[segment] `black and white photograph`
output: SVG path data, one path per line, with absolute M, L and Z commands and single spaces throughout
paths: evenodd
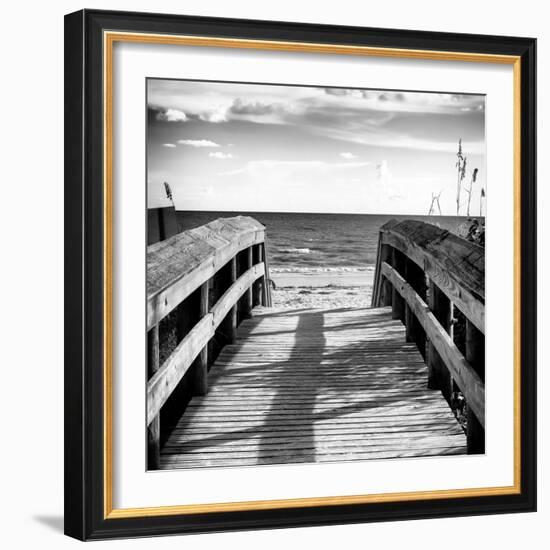
M 472 94 L 162 79 L 147 79 L 147 320 L 148 342 L 147 427 L 148 470 L 376 460 L 485 453 L 484 342 L 486 174 L 485 96 Z

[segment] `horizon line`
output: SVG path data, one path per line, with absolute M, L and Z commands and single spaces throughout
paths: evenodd
M 229 213 L 244 214 L 248 213 L 275 214 L 311 214 L 334 215 L 361 215 L 384 216 L 400 216 L 398 217 L 409 216 L 438 217 L 480 218 L 485 218 L 485 215 L 471 214 L 469 216 L 465 214 L 422 214 L 408 213 L 404 214 L 394 213 L 348 212 L 339 212 L 305 211 L 283 211 L 261 210 L 228 210 L 218 209 L 212 210 L 190 209 L 178 209 L 168 204 L 167 206 L 147 207 L 147 210 L 151 210 L 155 208 L 174 208 L 175 212 L 200 212 Z

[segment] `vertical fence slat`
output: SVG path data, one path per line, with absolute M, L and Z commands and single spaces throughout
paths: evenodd
M 484 336 L 470 321 L 466 320 L 465 354 L 465 358 L 476 371 L 484 382 L 485 358 L 484 360 L 485 352 Z M 469 454 L 481 454 L 485 452 L 485 433 L 483 428 L 469 407 L 467 410 L 467 446 Z
M 260 244 L 262 261 L 266 267 L 265 270 L 265 274 L 261 277 L 262 299 L 262 305 L 266 307 L 270 307 L 271 301 L 271 296 L 268 277 L 267 258 L 265 243 Z
M 206 395 L 208 391 L 208 344 L 201 351 L 195 362 L 193 369 L 193 395 Z M 209 311 L 209 281 L 203 283 L 200 289 L 199 319 L 202 319 Z
M 407 265 L 407 281 L 424 302 L 426 299 L 426 276 L 423 269 L 411 260 L 408 260 Z M 421 354 L 425 360 L 426 352 L 426 334 L 421 324 L 417 318 L 413 316 L 411 324 L 411 333 L 412 339 L 416 344 Z
M 439 371 L 441 370 L 439 354 L 429 339 L 426 343 L 426 362 L 428 369 L 428 388 L 433 389 L 439 389 L 440 379 Z M 427 298 L 428 307 L 433 312 L 435 312 L 436 306 L 436 294 L 438 290 L 435 284 L 430 280 L 428 285 Z
M 263 301 L 264 295 L 265 277 L 261 276 L 256 282 L 257 283 L 256 290 L 257 293 L 258 305 L 265 305 Z M 261 244 L 258 245 L 257 255 L 258 263 L 262 263 L 264 260 L 263 248 Z
M 398 250 L 394 247 L 392 255 L 393 266 L 400 275 L 405 278 L 406 276 L 406 257 Z M 396 299 L 400 304 L 400 309 L 398 308 L 400 312 L 399 318 L 405 325 L 406 321 L 406 311 L 408 306 L 406 302 L 398 292 L 399 291 L 395 291 L 396 295 L 397 293 Z
M 263 289 L 263 276 L 254 283 L 254 288 L 253 292 L 254 296 L 254 305 L 262 305 Z M 255 245 L 255 256 L 254 260 L 255 264 L 259 264 L 263 262 L 263 251 L 261 245 Z
M 381 278 L 380 298 L 379 305 L 383 307 L 392 305 L 392 286 L 390 282 L 384 277 Z M 393 266 L 392 255 L 392 247 L 386 244 L 382 244 L 380 252 L 381 256 L 381 263 L 385 262 Z
M 396 289 L 392 285 L 392 293 L 391 297 L 392 309 L 392 318 L 397 319 L 404 320 L 404 300 Z M 401 259 L 399 251 L 395 248 L 392 247 L 391 263 L 392 267 L 398 271 L 400 271 L 400 267 Z
M 231 309 L 228 314 L 227 325 L 227 334 L 229 343 L 234 343 L 236 338 L 237 320 L 237 303 Z M 237 279 L 237 264 L 236 257 L 229 261 L 230 267 L 228 287 L 232 285 Z
M 152 470 L 160 468 L 160 412 L 148 426 L 148 469 Z M 157 323 L 148 333 L 148 376 L 149 378 L 159 370 L 159 331 Z
M 245 307 L 245 317 L 248 318 L 251 316 L 251 312 L 253 307 L 253 290 L 251 285 L 245 293 L 244 297 Z M 246 262 L 246 267 L 248 271 L 253 265 L 253 248 L 252 246 L 247 249 L 246 254 L 247 261 Z
M 448 370 L 443 361 L 435 349 L 430 344 L 428 355 L 430 363 L 429 368 L 431 368 L 431 376 L 429 382 L 434 384 L 434 388 L 440 389 L 446 400 L 450 403 L 452 395 L 453 385 L 452 378 Z M 446 332 L 450 334 L 452 323 L 452 310 L 451 303 L 447 296 L 434 284 L 430 282 L 428 299 L 430 308 L 434 315 Z
M 406 342 L 415 342 L 415 317 L 411 309 L 408 304 L 405 304 L 405 316 L 406 338 Z M 406 257 L 404 259 L 404 276 L 405 280 L 409 283 L 413 275 L 413 262 Z

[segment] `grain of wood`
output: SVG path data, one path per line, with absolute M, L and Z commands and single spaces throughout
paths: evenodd
M 207 396 L 194 397 L 164 446 L 161 455 L 161 468 L 220 467 L 269 464 L 366 460 L 371 459 L 466 454 L 466 437 L 440 392 L 427 388 L 427 369 L 414 345 L 405 342 L 404 329 L 400 321 L 391 319 L 391 308 L 279 310 L 256 308 L 252 317 L 240 325 L 235 343 L 224 348 L 209 372 L 209 392 Z
M 147 247 L 147 328 L 149 329 L 160 321 L 197 288 L 210 279 L 216 272 L 239 252 L 244 249 L 264 241 L 264 226 L 252 218 L 245 216 L 219 219 L 201 227 L 180 233 L 166 240 Z
M 485 253 L 484 248 L 433 225 L 413 220 L 404 220 L 400 222 L 392 220 L 381 227 L 372 302 L 373 306 L 383 305 L 381 288 L 383 282 L 381 278 L 381 264 L 385 261 L 381 256 L 381 248 L 388 245 L 397 249 L 418 266 L 459 308 L 481 332 L 485 333 Z

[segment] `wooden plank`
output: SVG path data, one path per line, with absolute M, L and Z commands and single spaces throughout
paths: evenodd
M 406 411 L 420 410 L 425 411 L 439 409 L 447 413 L 448 409 L 447 404 L 436 396 L 416 395 L 408 395 L 404 397 L 397 395 L 383 395 L 372 398 L 367 398 L 360 402 L 337 405 L 327 403 L 303 402 L 297 405 L 289 403 L 285 400 L 262 404 L 255 402 L 245 404 L 241 403 L 225 404 L 208 402 L 213 405 L 211 408 L 202 406 L 188 408 L 190 418 L 196 418 L 202 415 L 214 416 L 219 415 L 226 415 L 250 417 L 254 415 L 263 415 L 266 411 L 270 412 L 271 419 L 277 415 L 288 415 L 306 418 L 308 415 L 315 416 L 319 413 L 326 412 L 347 416 L 365 414 L 370 417 L 381 411 L 386 411 L 386 404 L 391 403 L 393 414 L 400 414 Z M 273 410 L 276 404 L 276 411 Z
M 424 329 L 427 335 L 464 394 L 480 423 L 484 427 L 485 419 L 485 390 L 483 382 L 479 376 L 457 348 L 449 335 L 439 323 L 424 301 L 418 295 L 410 285 L 387 263 L 382 263 L 382 275 L 387 277 L 407 302 Z
M 433 395 L 437 397 L 437 393 L 426 394 L 423 384 L 426 378 L 422 378 L 420 382 L 415 386 L 401 390 L 393 383 L 379 388 L 375 387 L 366 394 L 360 389 L 342 391 L 319 391 L 312 395 L 301 395 L 299 391 L 289 392 L 285 397 L 286 403 L 312 402 L 320 405 L 334 403 L 348 404 L 373 399 L 378 396 L 399 395 L 403 394 L 407 397 L 416 395 L 420 396 Z M 245 388 L 241 392 L 237 391 L 228 392 L 223 390 L 210 392 L 206 396 L 194 398 L 189 407 L 200 406 L 205 403 L 241 402 L 246 397 L 247 401 L 271 403 L 280 393 L 278 388 L 274 388 L 270 391 L 253 392 Z M 442 404 L 444 402 L 438 399 Z
M 422 415 L 418 414 L 413 417 L 391 416 L 368 420 L 360 419 L 339 419 L 335 421 L 328 419 L 315 423 L 315 433 L 324 433 L 330 430 L 372 428 L 386 428 L 394 426 L 416 426 L 420 424 L 427 428 L 436 424 L 446 426 L 450 428 L 458 424 L 450 411 L 446 414 L 440 414 L 432 419 L 432 415 Z M 185 424 L 181 422 L 172 434 L 197 432 L 215 434 L 225 432 L 240 433 L 244 430 L 253 434 L 265 428 L 263 419 L 256 420 L 224 421 L 201 421 L 197 420 Z M 283 431 L 299 427 L 294 423 L 290 423 L 286 422 L 274 422 L 269 424 L 269 430 Z M 307 431 L 311 434 L 312 429 L 310 424 L 306 424 Z M 464 443 L 466 446 L 466 440 L 464 436 Z
M 217 409 L 202 411 L 189 411 L 188 416 L 189 420 L 195 421 L 198 419 L 226 421 L 233 420 L 250 420 L 256 417 L 265 418 L 267 412 L 270 423 L 279 420 L 283 422 L 314 422 L 324 419 L 340 418 L 351 419 L 363 419 L 368 420 L 379 416 L 390 417 L 402 417 L 416 412 L 446 415 L 449 411 L 447 407 L 441 406 L 432 406 L 428 403 L 419 402 L 398 407 L 395 399 L 375 402 L 369 407 L 344 407 L 319 411 L 311 410 L 311 407 L 301 409 L 284 409 L 279 407 L 277 402 L 275 409 L 273 406 L 263 409 L 259 408 L 249 410 L 231 411 Z M 391 408 L 392 413 L 388 412 Z
M 208 432 L 203 427 L 202 431 L 172 432 L 167 444 L 175 448 L 180 446 L 182 456 L 186 446 L 223 446 L 248 442 L 254 443 L 262 440 L 273 442 L 294 442 L 302 440 L 316 441 L 344 441 L 361 439 L 368 441 L 384 440 L 387 436 L 397 438 L 415 438 L 419 434 L 456 438 L 455 443 L 464 448 L 464 455 L 467 451 L 464 433 L 460 427 L 443 424 L 441 430 L 436 430 L 416 424 L 403 424 L 395 427 L 400 431 L 390 432 L 392 426 L 388 424 L 368 425 L 363 431 L 360 424 L 337 425 L 338 430 L 328 428 L 319 432 L 305 429 L 299 429 L 291 430 L 286 427 L 270 426 L 268 430 L 262 430 L 262 425 L 254 425 L 235 427 L 231 429 L 224 429 L 217 426 Z M 164 459 L 161 454 L 161 464 Z
M 231 464 L 230 460 L 235 459 L 232 465 L 243 465 L 250 461 L 249 465 L 273 463 L 320 462 L 336 462 L 352 460 L 367 460 L 442 455 L 447 454 L 462 454 L 465 446 L 457 446 L 455 441 L 444 440 L 440 445 L 434 445 L 429 447 L 412 444 L 408 446 L 401 444 L 374 446 L 367 450 L 344 449 L 321 453 L 310 452 L 302 456 L 294 449 L 284 452 L 270 451 L 268 455 L 258 457 L 258 453 L 234 453 L 227 455 L 223 453 L 204 455 L 190 455 L 186 454 L 184 459 L 177 453 L 173 455 L 163 453 L 163 467 L 170 465 L 187 464 L 207 466 L 212 465 L 222 466 Z
M 309 456 L 290 456 L 286 458 L 276 457 L 254 457 L 246 459 L 204 460 L 187 460 L 183 459 L 168 463 L 162 465 L 162 469 L 174 469 L 217 467 L 238 467 L 263 465 L 307 463 L 315 462 L 326 463 L 346 461 L 346 462 L 389 459 L 399 459 L 422 456 L 427 457 L 449 455 L 459 455 L 464 453 L 463 449 L 456 447 L 451 447 L 437 448 L 426 450 L 423 452 L 416 450 L 409 451 L 401 450 L 377 452 L 371 452 L 367 454 L 329 455 Z
M 406 438 L 402 436 L 370 438 L 347 438 L 343 440 L 335 440 L 304 438 L 297 440 L 292 440 L 268 442 L 262 439 L 238 445 L 216 444 L 209 446 L 190 445 L 180 442 L 170 442 L 163 449 L 163 455 L 166 459 L 172 455 L 180 455 L 183 448 L 187 458 L 192 459 L 201 457 L 209 459 L 222 458 L 242 458 L 259 452 L 267 453 L 271 456 L 281 456 L 294 454 L 298 451 L 309 450 L 316 454 L 325 452 L 330 453 L 336 453 L 359 452 L 363 453 L 391 448 L 408 449 L 418 448 L 422 449 L 454 445 L 457 438 L 463 439 L 463 434 L 448 435 L 444 434 L 435 434 L 421 435 L 417 433 Z
M 396 392 L 380 392 L 372 397 L 369 392 L 363 399 L 332 401 L 318 401 L 315 395 L 294 399 L 284 400 L 277 404 L 277 411 L 293 411 L 298 413 L 306 408 L 311 412 L 327 410 L 336 411 L 369 410 L 373 407 L 386 402 L 399 403 L 401 407 L 409 406 L 416 403 L 425 404 L 433 408 L 437 407 L 447 411 L 447 404 L 435 395 L 428 395 L 419 388 L 415 391 L 406 393 L 403 397 Z M 191 411 L 195 410 L 200 413 L 204 411 L 203 404 L 208 403 L 215 406 L 216 411 L 259 411 L 271 409 L 273 404 L 273 400 L 266 400 L 262 403 L 255 400 L 219 400 L 205 400 L 190 404 L 187 410 Z

